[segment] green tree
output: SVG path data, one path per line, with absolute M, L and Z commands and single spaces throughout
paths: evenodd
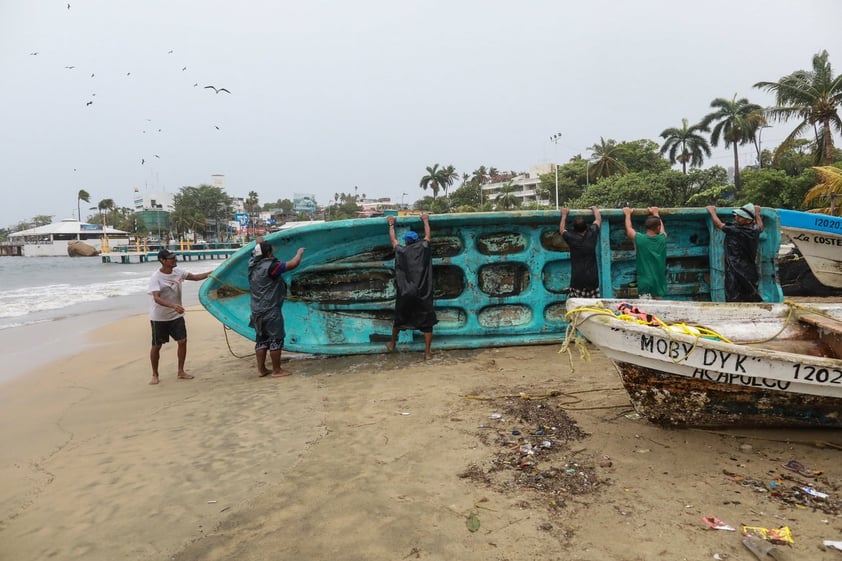
M 424 190 L 431 189 L 433 194 L 433 198 L 436 198 L 439 192 L 445 185 L 447 181 L 445 169 L 439 168 L 439 164 L 437 163 L 426 168 L 427 174 L 422 177 L 419 183 L 419 187 Z
M 656 173 L 670 169 L 671 165 L 668 160 L 659 153 L 659 144 L 653 140 L 645 139 L 621 142 L 616 145 L 615 156 L 626 168 L 626 173 L 637 172 L 645 172 Z
M 248 194 L 248 196 L 244 203 L 248 214 L 253 236 L 255 235 L 256 229 L 256 220 L 259 210 L 259 196 L 257 192 L 252 190 Z
M 81 214 L 80 201 L 83 201 L 89 204 L 90 200 L 90 195 L 85 189 L 79 189 L 77 196 L 77 218 L 81 223 Z
M 117 206 L 112 198 L 101 199 L 97 205 L 97 209 L 99 213 L 101 223 L 104 228 L 106 225 L 106 218 L 107 212 L 115 208 Z
M 751 103 L 745 98 L 737 99 L 736 93 L 731 100 L 723 98 L 716 98 L 709 105 L 716 110 L 705 116 L 700 124 L 703 129 L 708 130 L 713 123 L 711 134 L 711 143 L 714 147 L 718 145 L 721 138 L 724 142 L 725 148 L 733 146 L 734 166 L 734 177 L 735 193 L 738 197 L 741 188 L 738 146 L 753 141 L 757 130 L 760 126 L 763 109 L 758 105 Z
M 520 206 L 520 200 L 514 193 L 516 187 L 512 181 L 507 181 L 501 188 L 499 195 L 494 200 L 497 210 L 511 210 L 512 208 L 516 208 Z
M 465 212 L 465 207 L 469 207 L 475 210 L 479 207 L 479 194 L 477 188 L 468 182 L 465 182 L 450 195 L 451 205 L 460 212 Z
M 679 171 L 668 170 L 658 173 L 646 172 L 612 176 L 600 179 L 596 184 L 591 184 L 588 190 L 578 198 L 570 202 L 569 206 L 573 208 L 587 208 L 594 205 L 604 208 L 620 208 L 626 205 L 639 208 L 654 206 L 670 207 L 677 206 L 675 195 L 677 182 L 685 180 L 684 176 Z
M 687 118 L 682 118 L 682 128 L 667 128 L 659 134 L 665 140 L 660 150 L 661 156 L 668 152 L 668 157 L 671 164 L 680 163 L 682 167 L 682 172 L 686 175 L 688 163 L 691 167 L 701 167 L 705 156 L 711 157 L 711 150 L 707 140 L 698 133 L 707 131 L 698 124 L 689 126 Z
M 619 158 L 617 142 L 612 139 L 606 140 L 600 136 L 600 142 L 589 148 L 593 153 L 589 174 L 590 177 L 598 178 L 627 173 L 628 168 Z
M 811 170 L 807 170 L 796 176 L 788 174 L 784 170 L 764 168 L 766 169 L 746 169 L 743 178 L 743 189 L 739 198 L 729 204 L 737 205 L 752 202 L 761 206 L 772 208 L 782 208 L 801 209 L 805 194 L 814 183 L 814 175 Z
M 796 127 L 779 146 L 778 150 L 785 150 L 799 135 L 812 130 L 815 136 L 815 151 L 814 164 L 819 165 L 832 163 L 834 154 L 833 131 L 842 132 L 842 118 L 839 113 L 842 102 L 842 75 L 834 76 L 827 51 L 823 50 L 812 57 L 812 70 L 798 70 L 774 82 L 758 82 L 753 86 L 775 94 L 777 106 L 767 109 L 767 115 L 778 121 L 786 121 L 793 117 L 800 120 Z
M 444 191 L 446 197 L 450 187 L 459 179 L 459 175 L 456 171 L 454 165 L 447 165 L 442 171 L 442 176 L 444 180 Z

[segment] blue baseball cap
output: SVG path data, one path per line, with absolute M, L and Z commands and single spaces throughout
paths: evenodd
M 409 231 L 404 235 L 404 239 L 407 244 L 410 244 L 415 242 L 418 241 L 419 237 L 417 233 L 413 231 Z

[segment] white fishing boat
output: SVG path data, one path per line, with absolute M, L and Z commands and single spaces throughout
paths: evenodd
M 573 333 L 580 332 L 614 363 L 636 411 L 655 424 L 714 427 L 731 426 L 842 426 L 842 304 L 709 303 L 647 300 L 587 299 L 574 298 L 567 301 L 567 316 L 570 326 L 565 344 L 569 351 Z
M 65 219 L 58 222 L 9 234 L 10 240 L 23 240 L 23 257 L 69 256 L 68 247 L 75 242 L 82 242 L 95 249 L 97 254 L 103 251 L 103 240 L 105 240 L 111 250 L 123 246 L 127 246 L 129 242 L 129 233 L 112 227 L 85 223 L 72 219 Z
M 827 287 L 842 288 L 842 217 L 782 209 L 778 209 L 781 233 L 787 235 L 803 256 L 818 281 Z

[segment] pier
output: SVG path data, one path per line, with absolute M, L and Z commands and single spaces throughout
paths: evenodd
M 103 263 L 113 263 L 124 264 L 153 262 L 157 261 L 158 248 L 153 249 L 142 247 L 124 246 L 106 253 L 99 254 Z M 219 247 L 196 249 L 189 249 L 185 247 L 170 250 L 177 256 L 179 261 L 208 260 L 226 259 L 239 250 L 241 246 L 237 244 L 220 244 Z

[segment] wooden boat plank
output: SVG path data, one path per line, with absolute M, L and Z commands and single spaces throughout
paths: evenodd
M 695 379 L 672 376 L 655 370 L 628 363 L 618 363 L 617 368 L 637 412 L 656 424 L 715 428 L 741 426 L 768 427 L 820 427 L 837 428 L 842 425 L 842 412 L 839 398 L 782 392 L 754 387 L 738 387 Z

